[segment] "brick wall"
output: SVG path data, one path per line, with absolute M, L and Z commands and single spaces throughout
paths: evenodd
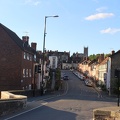
M 13 41 L 4 30 L 0 27 L 0 90 L 14 89 L 12 88 L 17 87 L 21 84 L 20 83 L 18 78 L 20 78 L 20 73 L 19 75 L 21 68 L 21 57 L 22 53 L 20 49 Z
M 115 53 L 117 54 L 112 55 L 111 60 L 111 92 L 113 92 L 113 90 L 117 84 L 116 85 L 117 79 L 116 77 L 115 79 L 115 69 L 120 69 L 120 61 L 119 63 L 120 59 L 120 52 Z
M 27 77 L 23 78 L 23 68 L 31 69 L 31 71 L 33 71 L 33 62 L 28 60 L 24 60 L 24 52 L 7 33 L 1 26 L 0 29 L 0 91 L 7 90 L 16 90 L 23 89 L 23 86 L 27 86 L 32 83 L 33 76 L 33 72 L 32 72 L 32 76 L 31 77 Z

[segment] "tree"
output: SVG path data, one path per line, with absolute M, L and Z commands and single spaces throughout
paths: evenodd
M 98 55 L 97 53 L 97 55 L 93 54 L 94 55 L 90 55 L 89 58 L 91 61 L 95 59 L 97 59 Z
M 58 68 L 57 67 L 55 76 L 56 80 L 55 85 L 55 90 L 58 90 L 61 85 L 61 70 Z

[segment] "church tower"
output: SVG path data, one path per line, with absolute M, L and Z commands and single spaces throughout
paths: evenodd
M 84 47 L 84 57 L 86 57 L 87 59 L 88 55 L 88 47 Z

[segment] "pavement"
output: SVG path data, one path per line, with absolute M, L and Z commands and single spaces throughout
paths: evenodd
M 109 92 L 108 91 L 104 91 L 102 90 L 98 87 L 94 87 L 95 90 L 99 93 L 101 97 L 106 97 L 113 98 L 117 98 L 117 95 L 113 94 L 109 94 Z
M 27 98 L 27 102 L 25 107 L 22 109 L 16 110 L 16 111 L 11 113 L 11 112 L 6 115 L 5 115 L 0 118 L 2 120 L 2 119 L 6 120 L 3 118 L 13 118 L 10 116 L 15 116 L 28 112 L 33 110 L 37 108 L 46 104 L 47 104 L 46 100 L 54 98 L 65 94 L 66 92 L 66 85 L 67 85 L 66 81 L 63 81 L 62 87 L 58 90 L 57 91 L 47 92 L 41 96 L 29 97 Z
M 27 102 L 29 103 L 35 101 L 46 99 L 47 99 L 57 96 L 63 95 L 66 91 L 66 81 L 64 81 L 62 82 L 62 86 L 59 90 L 48 92 L 47 92 L 41 96 L 38 96 L 27 98 Z

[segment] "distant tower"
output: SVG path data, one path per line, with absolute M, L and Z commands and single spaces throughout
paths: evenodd
M 88 47 L 84 47 L 84 57 L 86 57 L 87 59 L 88 55 Z

